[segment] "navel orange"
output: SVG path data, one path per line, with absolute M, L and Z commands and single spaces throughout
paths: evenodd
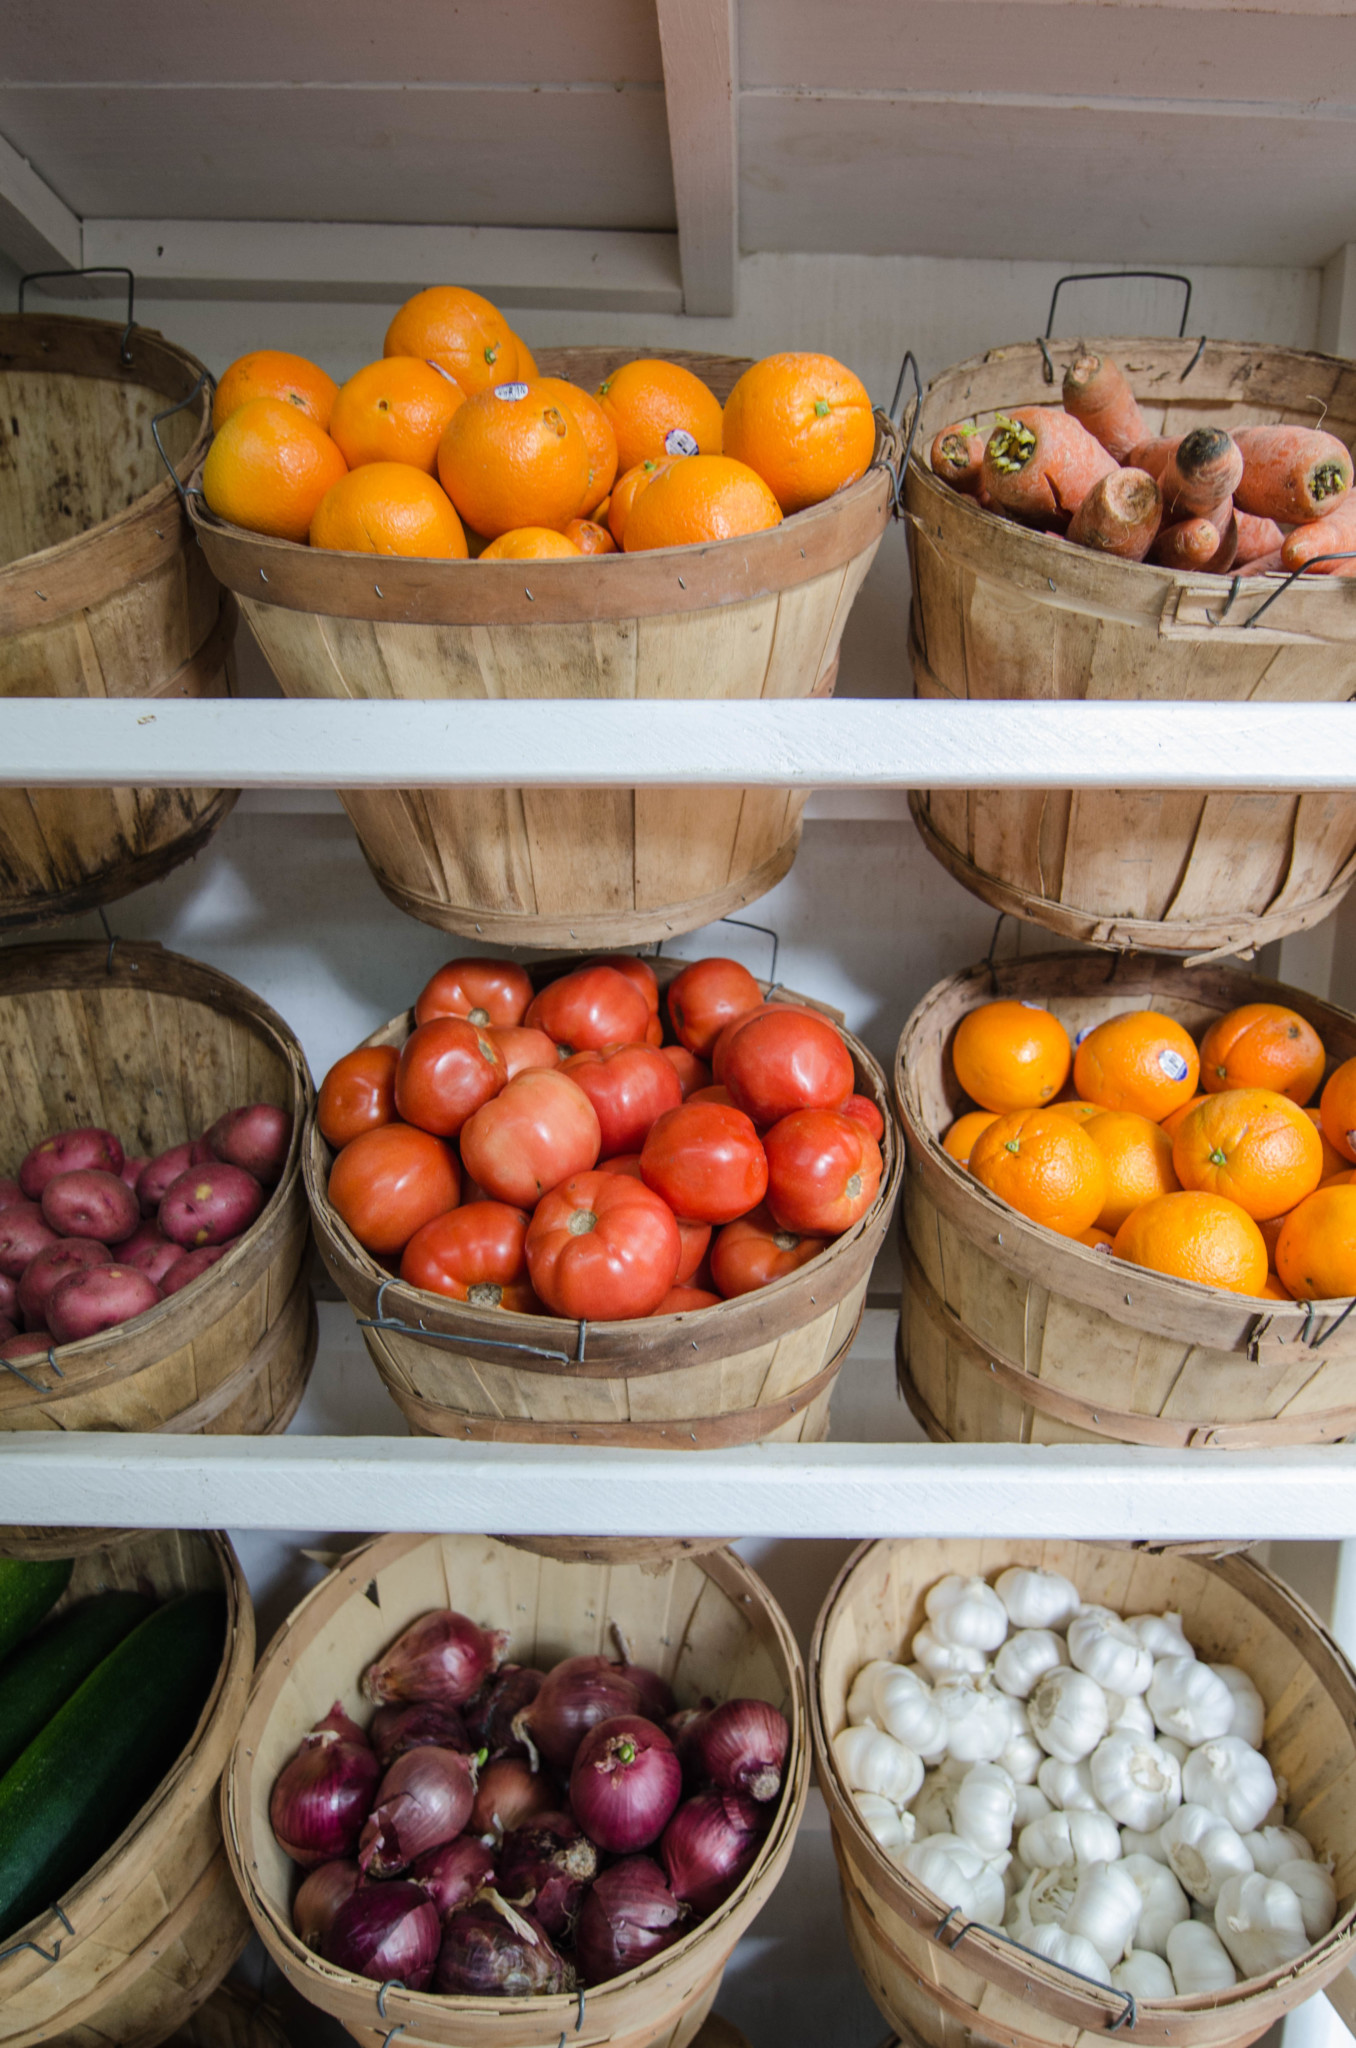
M 362 368 L 341 387 L 333 405 L 329 430 L 351 470 L 373 462 L 409 464 L 433 476 L 441 434 L 466 396 L 452 376 L 418 357 L 387 356 Z
M 975 1102 L 996 1113 L 1049 1105 L 1078 1121 L 1077 1103 L 1053 1104 L 1071 1068 L 1071 1047 L 1063 1026 L 1048 1009 L 1031 1003 L 1005 999 L 984 1003 L 962 1017 L 951 1047 L 953 1069 L 960 1085 Z
M 1257 1221 L 1288 1212 L 1316 1188 L 1322 1175 L 1322 1148 L 1318 1131 L 1302 1109 L 1286 1096 L 1265 1088 L 1240 1088 L 1207 1097 L 1182 1123 L 1172 1141 L 1172 1162 L 1182 1187 L 1229 1197 Z
M 699 544 L 764 531 L 781 523 L 782 513 L 766 483 L 745 465 L 721 455 L 695 455 L 675 462 L 638 494 L 625 525 L 624 549 L 628 552 Z
M 1356 1058 L 1351 1058 L 1338 1066 L 1325 1083 L 1320 1101 L 1321 1128 L 1332 1147 L 1347 1164 L 1356 1163 Z
M 479 557 L 480 561 L 507 560 L 580 559 L 583 551 L 563 533 L 540 526 L 525 526 L 506 531 L 484 548 Z
M 607 500 L 607 524 L 619 548 L 624 547 L 626 527 L 635 501 L 639 494 L 677 459 L 665 457 L 655 461 L 648 461 L 635 465 L 620 475 Z
M 571 413 L 583 433 L 588 452 L 589 474 L 587 488 L 579 511 L 585 516 L 591 514 L 610 493 L 618 468 L 618 455 L 616 439 L 611 423 L 596 400 L 580 387 L 562 378 L 547 376 L 534 379 L 535 390 Z
M 1072 1117 L 1075 1122 L 1085 1124 L 1094 1117 L 1108 1114 L 1101 1105 L 1083 1102 L 1074 1098 L 1066 1098 L 1051 1102 L 1045 1106 L 1060 1113 Z
M 1082 1125 L 1101 1153 L 1107 1170 L 1107 1194 L 1096 1221 L 1100 1228 L 1113 1235 L 1134 1209 L 1160 1195 L 1176 1191 L 1181 1184 L 1173 1168 L 1173 1142 L 1154 1122 L 1131 1111 L 1102 1111 Z
M 722 450 L 722 407 L 707 385 L 688 368 L 660 359 L 636 359 L 617 368 L 599 385 L 595 396 L 612 425 L 617 441 L 619 470 L 623 472 L 641 462 L 668 455 L 719 454 Z
M 310 540 L 312 547 L 387 556 L 404 556 L 433 559 L 466 559 L 468 547 L 458 514 L 437 482 L 419 467 L 393 462 L 366 462 L 330 487 L 311 521 Z
M 975 1138 L 970 1157 L 970 1172 L 983 1185 L 1022 1214 L 1060 1234 L 1076 1238 L 1095 1223 L 1106 1198 L 1107 1180 L 1104 1159 L 1084 1127 L 1050 1110 L 1019 1110 L 1000 1116 Z
M 1267 1253 L 1258 1225 L 1235 1202 L 1199 1190 L 1164 1194 L 1131 1213 L 1115 1236 L 1114 1255 L 1140 1267 L 1246 1295 L 1259 1295 L 1267 1277 Z
M 515 332 L 511 335 L 517 352 L 517 375 L 521 378 L 533 379 L 540 374 L 534 356 L 521 336 Z
M 1259 1087 L 1274 1090 L 1301 1106 L 1308 1102 L 1322 1079 L 1326 1061 L 1323 1045 L 1315 1029 L 1294 1010 L 1274 1003 L 1253 1003 L 1234 1009 L 1211 1025 L 1200 1042 L 1201 1089 L 1210 1094 L 1238 1088 Z
M 338 388 L 333 379 L 309 359 L 285 351 L 266 349 L 251 352 L 235 360 L 226 370 L 216 388 L 212 410 L 212 426 L 216 432 L 241 405 L 256 397 L 271 397 L 288 403 L 307 414 L 323 430 L 328 430 L 330 413 Z
M 968 1166 L 973 1145 L 980 1133 L 996 1120 L 994 1111 L 977 1110 L 964 1113 L 951 1124 L 941 1141 L 943 1149 L 962 1166 Z
M 1114 1236 L 1107 1230 L 1095 1225 L 1087 1230 L 1078 1234 L 1075 1241 L 1094 1251 L 1110 1253 L 1114 1244 Z
M 498 383 L 508 382 L 521 374 L 514 335 L 495 305 L 465 287 L 438 286 L 417 293 L 398 310 L 386 334 L 383 353 L 387 356 L 412 356 L 434 361 L 450 371 L 468 397 Z
M 573 414 L 539 393 L 535 384 L 514 382 L 478 392 L 452 415 L 436 453 L 439 478 L 466 525 L 491 540 L 518 527 L 539 526 L 558 530 L 578 512 L 587 487 L 589 463 L 587 444 Z
M 1207 1099 L 1204 1093 L 1198 1093 L 1179 1105 L 1160 1120 L 1160 1127 L 1170 1138 L 1174 1137 L 1181 1124 L 1192 1109 Z
M 741 374 L 724 408 L 723 452 L 747 463 L 769 484 L 785 515 L 821 502 L 864 475 L 874 453 L 875 425 L 870 399 L 859 379 L 841 363 L 823 354 L 789 352 L 768 356 Z
M 1321 1111 L 1318 1107 L 1311 1104 L 1305 1107 L 1305 1115 L 1311 1119 L 1319 1131 L 1323 1152 L 1323 1180 L 1346 1169 L 1350 1163 L 1335 1148 L 1322 1128 Z
M 577 517 L 568 521 L 562 531 L 583 554 L 598 555 L 618 551 L 616 541 L 606 527 L 589 518 Z
M 1259 1293 L 1262 1298 L 1291 1302 L 1294 1298 L 1274 1271 L 1269 1271 Z
M 208 507 L 220 517 L 248 530 L 300 542 L 306 541 L 311 521 L 326 492 L 348 472 L 339 448 L 308 414 L 284 400 L 262 397 L 247 401 L 231 414 L 213 440 L 203 468 L 202 485 Z
M 1276 1268 L 1280 1278 L 1297 1300 L 1328 1300 L 1356 1295 L 1356 1185 L 1321 1188 L 1298 1205 L 1287 1218 L 1276 1246 Z
M 1074 1083 L 1079 1096 L 1109 1109 L 1132 1110 L 1158 1122 L 1196 1093 L 1199 1065 L 1196 1046 L 1184 1028 L 1172 1018 L 1151 1010 L 1125 1012 L 1107 1019 L 1082 1038 L 1074 1053 Z

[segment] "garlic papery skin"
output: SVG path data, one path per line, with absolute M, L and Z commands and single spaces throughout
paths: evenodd
M 1297 1859 L 1284 1862 L 1271 1875 L 1294 1891 L 1299 1900 L 1306 1935 L 1310 1943 L 1317 1942 L 1329 1931 L 1336 1917 L 1337 1907 L 1335 1886 L 1331 1872 L 1326 1865 L 1313 1860 L 1312 1853 L 1308 1859 Z
M 1089 1864 L 1080 1871 L 1074 1897 L 1063 1923 L 1066 1932 L 1089 1940 L 1109 1967 L 1122 1959 L 1132 1945 L 1143 1907 L 1142 1893 L 1118 1861 Z
M 1107 1985 L 1111 1984 L 1111 1975 L 1107 1965 L 1094 1945 L 1084 1937 L 1066 1932 L 1064 1928 L 1052 1923 L 1036 1926 L 1025 1945 L 1046 1959 L 1081 1976 Z
M 1136 1945 L 1161 1957 L 1166 1955 L 1167 1938 L 1172 1928 L 1190 1918 L 1190 1904 L 1186 1894 L 1169 1867 L 1147 1856 L 1140 1854 L 1123 1858 L 1119 1866 L 1136 1884 L 1141 1894 L 1142 1910 L 1135 1936 Z
M 1147 1832 L 1161 1825 L 1182 1802 L 1182 1777 L 1177 1761 L 1152 1740 L 1122 1730 L 1110 1733 L 1092 1754 L 1089 1765 L 1093 1788 L 1102 1807 L 1119 1824 Z
M 896 1860 L 899 1866 L 949 1906 L 957 1908 L 967 1918 L 1000 1927 L 1006 1902 L 1001 1871 L 966 1842 L 953 1835 L 940 1835 L 916 1842 Z
M 933 1698 L 945 1721 L 947 1752 L 952 1759 L 966 1764 L 997 1760 L 1013 1735 L 1007 1697 L 993 1689 L 963 1678 L 941 1681 L 935 1688 Z
M 1072 1902 L 1078 1874 L 1072 1867 L 1046 1870 L 1035 1870 L 1011 1904 L 1007 1924 L 1015 1939 L 1029 1945 L 1031 1935 L 1038 1925 L 1061 1924 Z
M 1168 1864 L 1167 1852 L 1163 1844 L 1161 1828 L 1148 1831 L 1138 1831 L 1124 1826 L 1121 1830 L 1122 1857 L 1127 1858 L 1134 1856 L 1143 1856 L 1164 1865 Z
M 1238 1667 L 1226 1664 L 1213 1664 L 1208 1667 L 1229 1688 L 1235 1704 L 1234 1721 L 1226 1733 L 1242 1740 L 1255 1750 L 1262 1747 L 1265 1728 L 1265 1704 L 1259 1691 L 1249 1675 Z
M 1077 1588 L 1061 1574 L 1040 1569 L 1012 1567 L 1003 1572 L 995 1583 L 995 1590 L 1014 1629 L 1063 1630 L 1082 1605 Z
M 1243 1978 L 1258 1977 L 1294 1961 L 1309 1947 L 1300 1900 L 1288 1884 L 1256 1873 L 1228 1878 L 1222 1886 L 1215 1908 L 1215 1930 Z
M 1165 1960 L 1158 1954 L 1136 1945 L 1123 1961 L 1112 1969 L 1111 1982 L 1115 1988 L 1128 1992 L 1138 2001 L 1170 1999 L 1177 1995 L 1172 1974 Z
M 1157 1732 L 1143 1695 L 1125 1695 L 1107 1691 L 1109 1732 L 1123 1731 L 1155 1740 Z
M 1037 1784 L 1054 1807 L 1064 1810 L 1101 1811 L 1093 1788 L 1088 1761 L 1068 1762 L 1048 1756 L 1038 1769 Z
M 1163 1827 L 1161 1837 L 1170 1867 L 1187 1893 L 1204 1906 L 1214 1907 L 1224 1882 L 1232 1876 L 1251 1874 L 1251 1859 L 1237 1831 L 1222 1817 L 1197 1803 L 1185 1803 L 1175 1810 Z
M 1008 1634 L 1008 1615 L 1003 1603 L 995 1591 L 981 1578 L 950 1574 L 937 1582 L 927 1593 L 924 1604 L 934 1634 L 941 1642 L 986 1652 L 996 1650 Z
M 1267 1876 L 1278 1876 L 1283 1864 L 1296 1860 L 1314 1860 L 1314 1852 L 1306 1837 L 1296 1830 L 1286 1826 L 1269 1825 L 1244 1834 L 1244 1843 L 1252 1858 L 1255 1868 Z
M 924 1627 L 913 1637 L 911 1646 L 915 1658 L 933 1684 L 950 1677 L 981 1677 L 987 1669 L 988 1659 L 983 1649 L 950 1643 L 939 1637 L 930 1627 Z
M 1183 1997 L 1226 1990 L 1237 1982 L 1237 1974 L 1228 1953 L 1212 1926 L 1193 1919 L 1179 1924 L 1168 1937 L 1167 1958 L 1178 1996 Z
M 886 1660 L 871 1660 L 859 1670 L 849 1691 L 846 1710 L 848 1725 L 880 1725 L 876 1710 L 875 1686 L 878 1677 L 894 1672 L 903 1672 L 903 1668 Z
M 1047 1753 L 1065 1762 L 1076 1762 L 1090 1755 L 1108 1731 L 1107 1704 L 1103 1688 L 1090 1676 L 1073 1669 L 1059 1668 L 1046 1673 L 1027 1701 L 1032 1733 Z
M 1265 1757 L 1236 1736 L 1220 1736 L 1193 1749 L 1182 1769 L 1182 1794 L 1186 1800 L 1213 1810 L 1227 1820 L 1241 1835 L 1261 1826 L 1277 1795 L 1276 1783 Z
M 1044 1752 L 1029 1731 L 1025 1730 L 1013 1735 L 997 1759 L 1018 1786 L 1034 1786 L 1040 1766 L 1045 1759 Z
M 1141 1645 L 1147 1649 L 1155 1660 L 1176 1656 L 1195 1657 L 1195 1650 L 1186 1637 L 1180 1612 L 1168 1612 L 1160 1615 L 1148 1614 L 1125 1617 L 1124 1625 Z
M 1016 1813 L 1016 1789 L 1007 1772 L 998 1763 L 982 1762 L 972 1766 L 961 1781 L 953 1803 L 953 1829 L 955 1834 L 972 1844 L 987 1860 L 1009 1850 Z
M 1067 1869 L 1119 1860 L 1121 1852 L 1119 1831 L 1106 1814 L 1076 1810 L 1052 1812 L 1030 1823 L 1021 1830 L 1017 1844 L 1018 1854 L 1033 1870 L 1044 1871 Z
M 1052 1804 L 1038 1785 L 1016 1782 L 1015 1787 L 1015 1805 L 1014 1828 L 1017 1832 L 1054 1811 Z
M 1013 1698 L 1025 1701 L 1040 1679 L 1049 1671 L 1069 1664 L 1068 1651 L 1062 1638 L 1049 1629 L 1025 1629 L 1014 1634 L 1002 1645 L 994 1661 L 993 1678 L 998 1687 Z
M 1227 1733 L 1235 1713 L 1234 1698 L 1227 1685 L 1208 1666 L 1181 1654 L 1158 1660 L 1147 1690 L 1147 1703 L 1158 1730 L 1193 1746 Z
M 1115 1615 L 1102 1609 L 1085 1609 L 1070 1622 L 1067 1637 L 1071 1664 L 1097 1682 L 1106 1691 L 1122 1695 L 1142 1694 L 1147 1689 L 1154 1672 L 1154 1659 Z
M 1160 1730 L 1156 1738 L 1160 1746 L 1177 1760 L 1180 1768 L 1185 1762 L 1190 1752 L 1189 1745 L 1178 1738 Z
M 899 1808 L 908 1805 L 923 1784 L 924 1770 L 921 1758 L 882 1731 L 863 1726 L 841 1730 L 833 1741 L 834 1758 L 852 1792 L 873 1793 L 889 1800 Z
M 947 1738 L 947 1724 L 931 1693 L 908 1673 L 887 1668 L 879 1674 L 874 1689 L 876 1724 L 899 1742 L 922 1756 L 944 1750 Z
M 916 1838 L 917 1822 L 912 1812 L 902 1812 L 890 1801 L 876 1794 L 856 1792 L 853 1797 L 857 1813 L 879 1846 L 892 1858 L 909 1846 Z

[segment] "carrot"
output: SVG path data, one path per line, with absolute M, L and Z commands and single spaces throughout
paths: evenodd
M 1282 557 L 1287 570 L 1298 569 L 1316 557 L 1356 549 L 1356 493 L 1352 493 L 1340 501 L 1337 508 L 1322 518 L 1299 525 L 1287 536 L 1281 547 Z M 1345 565 L 1334 563 L 1315 573 L 1324 573 L 1329 566 L 1333 572 Z
M 1069 525 L 1067 539 L 1091 549 L 1136 562 L 1144 560 L 1158 531 L 1162 509 L 1161 493 L 1154 479 L 1141 470 L 1120 467 L 1099 478 L 1079 505 Z
M 1065 372 L 1063 383 L 1063 403 L 1066 411 L 1078 420 L 1118 462 L 1125 462 L 1132 448 L 1145 437 L 1145 424 L 1138 404 L 1123 372 L 1115 362 L 1092 353 L 1081 353 Z
M 1207 573 L 1223 574 L 1228 572 L 1236 563 L 1238 542 L 1237 516 L 1231 499 L 1227 499 L 1203 515 L 1219 534 L 1219 547 L 1205 566 Z
M 1243 458 L 1231 435 L 1221 429 L 1203 426 L 1186 433 L 1167 462 L 1159 478 L 1163 496 L 1164 517 L 1168 522 L 1196 517 L 1211 518 L 1214 524 L 1214 509 L 1231 499 L 1243 472 Z
M 1312 521 L 1335 510 L 1352 486 L 1353 462 L 1347 447 L 1334 435 L 1293 425 L 1243 427 L 1235 437 L 1244 460 L 1243 476 L 1234 493 L 1239 509 L 1286 524 Z
M 1238 536 L 1238 543 L 1235 556 L 1235 566 L 1239 567 L 1273 553 L 1278 555 L 1285 538 L 1283 530 L 1276 522 L 1245 512 L 1236 512 L 1235 516 Z
M 1242 563 L 1238 570 L 1239 575 L 1249 577 L 1266 574 L 1285 574 L 1281 550 L 1277 549 L 1264 554 L 1250 558 Z
M 1213 523 L 1203 517 L 1195 517 L 1188 520 L 1161 527 L 1150 552 L 1152 560 L 1162 566 L 1179 571 L 1205 571 L 1220 553 L 1221 537 Z
M 1182 437 L 1162 435 L 1143 439 L 1130 449 L 1124 459 L 1126 466 L 1141 469 L 1156 479 L 1160 481 L 1170 459 L 1175 453 Z
M 983 486 L 996 508 L 1030 524 L 1047 524 L 1072 514 L 1099 478 L 1118 466 L 1113 458 L 1071 414 L 1048 407 L 1028 407 L 1007 415 L 999 414 L 986 446 L 982 474 Z
M 934 474 L 953 488 L 965 494 L 978 495 L 980 491 L 984 441 L 973 420 L 965 420 L 942 429 L 934 439 L 930 454 L 930 466 Z

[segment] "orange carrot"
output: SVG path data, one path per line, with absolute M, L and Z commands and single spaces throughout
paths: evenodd
M 996 508 L 1030 524 L 1050 524 L 1072 514 L 1098 479 L 1119 465 L 1072 415 L 1052 408 L 1028 407 L 1007 415 L 999 414 L 986 446 L 983 465 L 983 485 Z
M 1081 353 L 1065 372 L 1063 383 L 1063 403 L 1066 411 L 1076 418 L 1118 462 L 1125 462 L 1132 448 L 1145 437 L 1145 422 L 1125 374 L 1112 360 L 1090 353 Z
M 1313 521 L 1335 510 L 1352 486 L 1353 462 L 1347 447 L 1336 436 L 1298 425 L 1243 427 L 1235 437 L 1244 460 L 1243 476 L 1234 493 L 1239 509 L 1286 524 Z
M 965 420 L 944 428 L 934 439 L 930 454 L 930 465 L 933 473 L 956 490 L 969 495 L 976 495 L 980 493 L 984 440 L 973 420 Z
M 1069 525 L 1067 539 L 1094 550 L 1137 562 L 1144 560 L 1158 531 L 1162 508 L 1159 485 L 1146 472 L 1120 467 L 1099 478 L 1077 509 Z
M 1196 517 L 1211 518 L 1214 524 L 1214 509 L 1231 499 L 1243 472 L 1243 458 L 1231 435 L 1221 429 L 1201 426 L 1185 435 L 1169 458 L 1159 479 L 1163 496 L 1164 518 L 1170 522 Z
M 1267 574 L 1285 574 L 1281 551 L 1277 549 L 1265 554 L 1247 559 L 1237 570 L 1240 575 L 1249 577 Z
M 1141 469 L 1160 481 L 1171 457 L 1175 454 L 1182 436 L 1159 435 L 1141 440 L 1130 449 L 1124 459 L 1126 466 Z
M 1270 519 L 1263 519 L 1247 512 L 1235 512 L 1238 540 L 1234 566 L 1239 567 L 1273 553 L 1279 556 L 1285 537 L 1282 527 Z
M 1178 571 L 1205 571 L 1221 551 L 1221 536 L 1213 523 L 1203 517 L 1195 517 L 1188 520 L 1161 527 L 1151 550 L 1151 559 L 1162 566 Z
M 1336 509 L 1322 518 L 1296 526 L 1281 545 L 1282 558 L 1287 570 L 1298 569 L 1318 556 L 1356 550 L 1356 491 L 1343 498 Z M 1333 562 L 1315 573 L 1341 570 L 1345 565 Z
M 1203 515 L 1219 534 L 1219 547 L 1205 566 L 1208 573 L 1225 574 L 1234 566 L 1237 557 L 1238 535 L 1237 516 L 1231 499 L 1226 499 Z

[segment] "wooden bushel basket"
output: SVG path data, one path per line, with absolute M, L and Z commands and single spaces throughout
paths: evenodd
M 7 2048 L 36 2048 L 39 2043 L 59 2043 L 61 2048 L 155 2048 L 210 1995 L 245 1946 L 250 1926 L 223 1851 L 216 1787 L 241 1721 L 254 1663 L 254 1616 L 245 1579 L 227 1539 L 214 1533 L 160 1532 L 133 1537 L 111 1536 L 106 1549 L 79 1558 L 62 1605 L 94 1592 L 116 1588 L 150 1589 L 163 1600 L 193 1589 L 221 1589 L 226 1597 L 226 1627 L 220 1673 L 190 1741 L 161 1784 L 108 1851 L 63 1898 L 0 1945 L 0 2042 Z
M 529 1555 L 487 1537 L 383 1537 L 347 1558 L 293 1613 L 265 1654 L 222 1786 L 223 1820 L 229 1857 L 255 1926 L 270 1954 L 300 1994 L 343 2022 L 355 2039 L 376 2048 L 398 2027 L 402 2048 L 555 2048 L 562 2034 L 578 2048 L 688 2048 L 710 2010 L 731 1952 L 773 1890 L 789 1858 L 806 1797 L 809 1757 L 801 1662 L 791 1630 L 760 1579 L 729 1551 L 678 1563 L 658 1581 L 638 1567 L 562 1564 Z M 377 1985 L 323 1962 L 292 1931 L 290 1907 L 299 1874 L 273 1839 L 267 1809 L 274 1779 L 302 1736 L 337 1699 L 362 1723 L 370 1714 L 358 1691 L 362 1671 L 412 1620 L 432 1607 L 450 1606 L 510 1632 L 509 1658 L 547 1665 L 566 1655 L 611 1650 L 613 1625 L 623 1632 L 631 1656 L 662 1672 L 684 1704 L 704 1695 L 763 1697 L 787 1715 L 792 1736 L 777 1813 L 753 1867 L 723 1906 L 652 1961 L 586 1993 L 500 2000 L 442 1996 Z
M 237 607 L 219 588 L 197 545 L 152 438 L 151 418 L 199 391 L 161 430 L 167 454 L 185 481 L 201 459 L 209 438 L 211 390 L 201 363 L 154 332 L 117 323 L 25 313 L 0 317 L 0 697 L 177 699 L 227 696 Z M 0 790 L 0 931 L 87 910 L 149 883 L 200 850 L 235 801 L 234 790 L 123 788 Z
M 1191 969 L 1162 957 L 1054 954 L 975 967 L 936 985 L 910 1016 L 899 1043 L 894 1088 L 907 1151 L 901 1221 L 905 1272 L 900 1337 L 900 1379 L 906 1398 L 931 1435 L 946 1441 L 1119 1442 L 1166 1448 L 1285 1446 L 1331 1442 L 1356 1434 L 1356 1320 L 1345 1301 L 1307 1304 L 1248 1298 L 1136 1267 L 1049 1232 L 996 1199 L 942 1149 L 940 1139 L 966 1099 L 951 1069 L 950 1046 L 962 1015 L 996 997 L 1031 1001 L 1051 1010 L 1071 1035 L 1116 1013 L 1149 1007 L 1176 1018 L 1195 1037 L 1217 1017 L 1248 1001 L 1283 1002 L 1311 1021 L 1335 1062 L 1356 1055 L 1356 1018 L 1297 990 L 1224 966 Z
M 1241 2048 L 1343 1972 L 1351 1959 L 1356 1906 L 1356 1674 L 1310 1610 L 1287 1588 L 1247 1558 L 1166 1557 L 1088 1543 L 992 1539 L 882 1542 L 862 1546 L 845 1565 L 819 1616 L 811 1651 L 812 1718 L 818 1780 L 829 1808 L 848 1936 L 868 1990 L 890 2022 L 933 2048 L 962 2048 L 973 2039 L 1006 2048 L 1087 2048 L 1108 2038 L 1153 2043 L 1155 2048 Z M 1010 1565 L 1042 1567 L 1068 1574 L 1086 1600 L 1126 1612 L 1181 1611 L 1187 1637 L 1205 1659 L 1238 1664 L 1252 1677 L 1266 1705 L 1265 1750 L 1274 1770 L 1288 1782 L 1287 1815 L 1334 1870 L 1339 1915 L 1331 1931 L 1293 1964 L 1220 1993 L 1145 2002 L 1073 1975 L 977 1923 L 967 1923 L 886 1856 L 861 1821 L 832 1756 L 832 1739 L 846 1724 L 847 1691 L 862 1663 L 899 1656 L 924 1618 L 924 1593 L 950 1571 L 989 1577 Z
M 289 2048 L 289 2039 L 280 2015 L 270 2006 L 237 1984 L 225 1983 L 170 2037 L 166 2048 Z
M 768 532 L 702 546 L 568 561 L 438 563 L 316 551 L 222 523 L 194 496 L 191 514 L 212 571 L 237 595 L 286 696 L 385 700 L 803 698 L 832 692 L 843 625 L 891 514 L 898 431 L 878 414 L 877 460 L 858 483 Z M 799 841 L 805 792 L 761 788 L 560 790 L 347 791 L 340 793 L 380 887 L 402 910 L 446 930 L 513 945 L 607 947 L 652 941 L 700 927 L 755 900 L 788 872 Z M 541 373 L 567 375 L 590 389 L 635 351 L 583 346 L 539 351 Z M 673 351 L 724 399 L 747 364 L 745 359 Z
M 1250 625 L 1281 579 L 1185 574 L 1111 558 L 990 514 L 934 477 L 927 465 L 932 437 L 952 420 L 974 416 L 985 431 L 997 412 L 1028 404 L 1060 405 L 1059 375 L 1078 343 L 1049 343 L 1057 382 L 1046 383 L 1041 349 L 1034 343 L 996 349 L 944 373 L 929 386 L 905 486 L 913 583 L 911 659 L 918 697 L 958 699 L 1344 702 L 1356 693 L 1356 588 L 1347 580 L 1314 575 L 1292 586 Z M 910 805 L 926 844 L 956 878 L 983 900 L 1069 938 L 1115 949 L 1145 948 L 1188 954 L 1244 952 L 1323 919 L 1356 877 L 1356 795 L 976 789 L 914 792 Z M 1349 443 L 1356 437 L 1356 368 L 1332 358 L 1269 347 L 1182 341 L 1120 338 L 1087 343 L 1125 368 L 1151 433 L 1281 422 L 1323 427 Z

